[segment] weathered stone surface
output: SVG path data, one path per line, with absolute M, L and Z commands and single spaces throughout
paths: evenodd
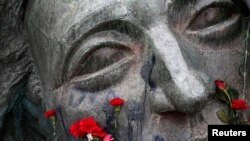
M 27 42 L 28 37 L 24 28 L 23 20 L 24 20 L 25 7 L 28 1 L 16 0 L 1 0 L 0 3 L 0 140 L 6 141 L 39 140 L 43 140 L 47 137 L 49 137 L 48 133 L 44 132 L 45 126 L 49 126 L 48 122 L 42 118 L 42 112 L 40 100 L 41 99 L 40 94 L 41 89 L 39 85 L 40 81 L 34 70 L 35 68 L 31 60 L 28 41 Z M 48 127 L 47 131 L 51 130 Z
M 246 4 L 238 1 L 202 0 L 191 1 L 181 0 L 92 0 L 39 0 L 19 1 L 13 0 L 9 1 L 0 0 L 0 7 L 0 79 L 0 119 L 0 127 L 3 140 L 35 140 L 50 140 L 52 135 L 51 125 L 42 116 L 42 111 L 51 108 L 56 108 L 58 121 L 57 134 L 60 140 L 83 140 L 71 136 L 68 132 L 68 126 L 83 117 L 93 116 L 107 132 L 113 133 L 112 125 L 114 121 L 114 111 L 107 101 L 116 96 L 123 98 L 125 102 L 121 112 L 118 117 L 119 127 L 114 137 L 122 141 L 157 141 L 176 140 L 180 141 L 195 140 L 207 140 L 207 124 L 224 124 L 217 118 L 216 113 L 223 105 L 212 97 L 215 90 L 213 82 L 216 79 L 225 79 L 227 83 L 241 92 L 245 90 L 240 96 L 250 102 L 250 96 L 249 74 L 245 86 L 240 71 L 244 65 L 246 35 L 249 11 Z M 247 62 L 247 75 L 250 71 L 250 66 Z

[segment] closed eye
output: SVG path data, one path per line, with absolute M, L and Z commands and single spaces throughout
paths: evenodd
M 138 62 L 138 58 L 142 55 L 143 46 L 141 42 L 143 38 L 141 38 L 141 30 L 137 27 L 130 23 L 125 21 L 121 21 L 111 21 L 107 22 L 97 25 L 84 35 L 69 46 L 69 50 L 66 58 L 64 62 L 62 74 L 62 82 L 69 82 L 79 89 L 82 89 L 86 91 L 97 91 L 102 90 L 110 86 L 120 82 L 125 77 L 127 73 L 130 69 L 130 66 Z
M 204 29 L 206 28 L 226 21 L 232 17 L 236 15 L 236 11 L 235 13 L 232 9 L 223 8 L 219 7 L 212 7 L 205 10 L 198 14 L 194 20 L 192 22 L 189 28 L 191 30 L 199 30 Z
M 100 45 L 93 50 L 91 50 L 84 55 L 77 64 L 77 65 L 73 70 L 73 74 L 72 72 L 71 78 L 78 76 L 80 76 L 92 74 L 97 72 L 105 68 L 112 66 L 112 65 L 117 63 L 122 60 L 127 58 L 132 55 L 131 49 L 120 44 L 114 43 L 105 43 Z
M 241 26 L 242 28 L 241 19 L 241 13 L 239 10 L 239 8 L 232 3 L 213 3 L 203 8 L 195 14 L 193 19 L 190 22 L 185 32 L 189 37 L 192 37 L 196 39 L 200 42 L 207 43 L 217 43 L 218 40 L 221 43 L 226 41 L 231 40 L 237 36 L 241 33 Z

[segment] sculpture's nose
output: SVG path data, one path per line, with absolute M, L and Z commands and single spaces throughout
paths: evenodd
M 154 46 L 155 54 L 157 54 L 156 60 L 151 76 L 152 81 L 155 81 L 156 85 L 156 92 L 151 95 L 152 104 L 157 112 L 175 111 L 188 112 L 192 112 L 196 111 L 200 109 L 207 98 L 206 89 L 202 81 L 187 64 L 185 60 L 182 55 L 182 53 L 176 40 L 167 26 L 162 24 L 154 27 L 148 32 L 153 42 Z M 160 105 L 161 101 L 165 106 Z

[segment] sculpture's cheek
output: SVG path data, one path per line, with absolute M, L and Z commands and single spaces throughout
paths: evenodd
M 213 81 L 217 79 L 224 79 L 228 82 L 234 87 L 241 90 L 241 82 L 243 82 L 242 77 L 240 72 L 243 68 L 245 51 L 245 47 L 244 32 L 242 34 L 230 42 L 213 45 L 209 45 L 209 43 L 203 44 L 198 44 L 192 40 L 188 40 L 183 36 L 178 36 L 178 41 L 180 45 L 180 48 L 185 59 L 189 67 L 196 71 L 198 76 L 201 77 L 206 84 L 206 87 L 209 88 L 210 93 L 213 93 L 214 89 L 213 88 Z
M 79 83 L 76 83 L 72 81 L 62 86 L 60 90 L 56 92 L 55 97 L 56 101 L 55 105 L 61 107 L 62 115 L 64 124 L 68 127 L 74 122 L 84 117 L 91 116 L 95 118 L 100 125 L 106 128 L 111 128 L 112 117 L 114 116 L 114 111 L 113 107 L 109 104 L 109 100 L 115 97 L 120 97 L 125 101 L 121 111 L 118 118 L 120 129 L 119 131 L 122 137 L 126 138 L 128 128 L 138 128 L 136 127 L 129 127 L 128 123 L 135 120 L 138 122 L 143 120 L 144 118 L 146 98 L 146 83 L 141 76 L 142 61 L 138 61 L 138 62 L 131 65 L 134 67 L 130 67 L 122 80 L 104 89 L 100 90 L 92 91 L 88 91 L 88 89 L 83 89 L 83 87 L 79 87 Z

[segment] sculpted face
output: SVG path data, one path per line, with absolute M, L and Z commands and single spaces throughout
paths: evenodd
M 242 91 L 243 80 L 239 73 L 239 69 L 243 66 L 245 47 L 244 37 L 246 28 L 244 5 L 240 5 L 229 0 L 194 0 L 190 1 L 182 0 L 159 0 L 155 1 L 149 0 L 104 0 L 43 0 L 30 3 L 26 18 L 27 27 L 30 34 L 30 40 L 33 56 L 41 78 L 44 91 L 43 99 L 47 108 L 58 107 L 62 110 L 59 114 L 60 128 L 65 136 L 62 138 L 70 138 L 70 135 L 66 134 L 68 126 L 82 117 L 92 116 L 108 131 L 112 123 L 113 111 L 108 101 L 114 97 L 120 97 L 126 100 L 118 117 L 119 125 L 117 136 L 122 141 L 132 140 L 138 141 L 189 140 L 201 140 L 207 137 L 207 124 L 222 124 L 216 116 L 216 111 L 221 107 L 220 103 L 210 98 L 215 89 L 213 83 L 214 79 L 224 79 L 237 90 Z M 249 85 L 247 85 L 245 93 L 249 93 Z

